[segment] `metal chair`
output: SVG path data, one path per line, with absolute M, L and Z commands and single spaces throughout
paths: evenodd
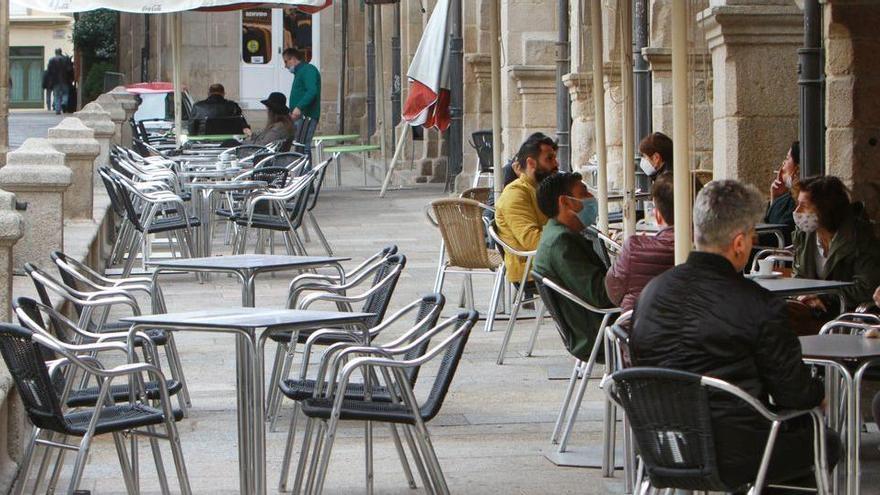
M 481 179 L 486 178 L 492 181 L 494 168 L 493 164 L 494 157 L 493 152 L 493 135 L 491 129 L 472 132 L 470 144 L 476 152 L 478 157 L 478 171 L 475 175 L 472 187 L 477 187 Z
M 418 443 L 422 455 L 413 455 L 418 467 L 422 456 L 425 461 L 423 469 L 426 473 L 428 492 L 446 495 L 449 490 L 425 424 L 433 419 L 440 412 L 466 345 L 471 330 L 478 318 L 477 312 L 470 311 L 445 320 L 410 344 L 396 349 L 361 347 L 358 352 L 367 356 L 350 360 L 343 366 L 339 360 L 334 367 L 328 370 L 327 381 L 330 385 L 322 396 L 302 401 L 302 411 L 309 418 L 298 469 L 304 469 L 307 461 L 311 464 L 305 490 L 309 493 L 322 493 L 339 420 L 367 421 L 367 468 L 370 476 L 372 464 L 371 421 L 403 425 L 410 430 Z M 368 395 L 363 401 L 345 397 L 355 370 L 369 375 L 376 372 L 386 380 L 386 388 L 392 392 L 393 402 L 371 401 Z M 405 370 L 417 367 L 439 357 L 440 363 L 436 378 L 426 399 L 420 402 L 416 399 Z M 418 358 L 408 360 L 405 356 L 410 348 L 425 340 L 439 339 L 442 333 L 445 338 Z M 307 455 L 312 428 L 320 422 L 311 459 Z M 367 492 L 372 493 L 372 477 L 367 476 Z M 393 357 L 401 355 L 405 358 L 398 360 Z
M 315 174 L 311 171 L 305 175 L 291 179 L 283 188 L 275 190 L 262 190 L 246 198 L 240 212 L 231 219 L 238 227 L 233 243 L 235 253 L 241 254 L 246 252 L 249 229 L 257 229 L 259 233 L 255 250 L 259 252 L 264 250 L 264 234 L 274 232 L 282 232 L 288 254 L 306 254 L 305 247 L 297 232 L 301 224 L 301 218 Z M 288 209 L 289 204 L 295 205 L 295 209 Z
M 575 422 L 600 349 L 603 344 L 606 358 L 612 354 L 605 336 L 605 330 L 613 315 L 620 313 L 620 308 L 597 308 L 583 300 L 550 278 L 533 270 L 532 274 L 545 308 L 552 318 L 567 350 L 572 353 L 571 336 L 575 334 L 575 327 L 563 317 L 561 302 L 567 300 L 590 312 L 602 315 L 602 322 L 598 330 L 589 356 L 585 362 L 581 356 L 572 355 L 576 360 L 562 404 L 551 438 L 551 443 L 559 443 L 559 454 L 565 453 L 572 430 Z M 609 476 L 614 463 L 609 461 L 609 454 L 613 455 L 613 449 L 608 448 L 609 443 L 613 444 L 613 435 L 606 435 L 605 450 L 603 457 L 603 468 Z M 604 432 L 612 432 L 614 427 L 614 411 L 610 402 L 606 402 Z M 577 387 L 577 380 L 582 376 L 582 383 Z M 572 395 L 575 401 L 572 405 Z
M 298 379 L 283 380 L 279 388 L 285 396 L 294 401 L 294 405 L 282 465 L 279 491 L 286 491 L 300 402 L 318 396 L 317 392 L 325 388 L 328 384 L 318 382 L 317 378 L 323 374 L 320 370 L 315 378 L 307 378 L 307 374 L 312 347 L 317 342 L 330 338 L 342 340 L 330 346 L 323 352 L 321 364 L 325 365 L 332 359 L 338 360 L 350 353 L 357 353 L 362 346 L 351 333 L 328 329 L 315 332 L 309 336 L 303 351 L 303 361 Z M 400 337 L 380 347 L 384 349 L 394 349 L 404 345 L 410 344 L 436 326 L 446 299 L 440 294 L 431 294 L 414 301 L 383 321 L 380 326 L 370 331 L 377 334 L 411 313 L 415 313 L 415 324 Z M 391 433 L 397 448 L 411 487 L 416 488 L 406 458 L 402 448 L 397 430 L 391 424 Z M 360 384 L 351 383 L 345 393 L 347 399 L 358 400 L 365 400 L 366 387 L 364 382 Z M 371 400 L 392 403 L 391 392 L 385 387 L 373 386 L 369 390 Z M 419 343 L 411 347 L 405 354 L 404 359 L 417 359 L 426 353 L 429 342 L 422 338 Z M 410 386 L 415 386 L 419 368 L 411 368 L 407 370 L 407 378 Z M 407 434 L 407 441 L 411 448 L 413 444 L 411 437 Z M 301 484 L 301 478 L 296 484 Z
M 824 418 L 820 409 L 794 411 L 772 412 L 756 398 L 728 382 L 679 370 L 637 367 L 618 371 L 604 378 L 601 386 L 608 397 L 626 411 L 649 481 L 649 487 L 691 490 L 732 492 L 741 490 L 745 487 L 729 486 L 721 480 L 717 462 L 719 453 L 715 449 L 709 399 L 730 398 L 748 406 L 772 425 L 755 481 L 751 485 L 750 494 L 759 495 L 765 486 L 768 468 L 779 429 L 785 421 L 809 415 L 813 421 L 814 439 L 815 473 L 818 493 L 830 493 L 829 487 Z
M 460 198 L 434 200 L 425 212 L 429 222 L 440 230 L 442 239 L 436 277 L 433 291 L 442 293 L 446 273 L 459 273 L 465 275 L 465 300 L 468 309 L 475 309 L 472 279 L 472 275 L 491 275 L 495 277 L 486 320 L 486 331 L 490 330 L 494 322 L 505 273 L 502 256 L 495 250 L 487 248 L 482 211 L 491 211 L 490 207 L 473 200 Z
M 371 270 L 377 262 L 382 261 L 398 253 L 398 246 L 392 244 L 375 253 L 354 268 L 339 275 L 332 274 L 302 273 L 290 281 L 288 292 L 287 308 L 292 308 L 296 307 L 296 300 L 301 292 L 308 290 L 329 290 L 344 293 L 342 288 L 346 283 L 359 278 L 364 274 L 366 270 Z
M 34 427 L 24 454 L 21 471 L 14 493 L 24 493 L 36 445 L 78 452 L 67 492 L 72 493 L 79 487 L 93 438 L 98 435 L 111 434 L 119 457 L 125 488 L 130 494 L 138 491 L 138 483 L 124 444 L 123 434 L 144 435 L 152 440 L 154 458 L 163 490 L 167 493 L 167 481 L 155 439 L 169 440 L 181 493 L 191 493 L 184 459 L 175 423 L 181 419 L 182 413 L 171 408 L 165 378 L 160 369 L 149 363 L 130 363 L 109 369 L 103 368 L 97 359 L 72 352 L 52 338 L 15 325 L 0 324 L 0 351 L 12 376 L 28 416 Z M 73 368 L 94 377 L 100 385 L 96 406 L 65 413 L 52 377 L 63 368 Z M 148 405 L 134 398 L 127 403 L 108 402 L 113 381 L 121 377 L 128 380 L 143 380 L 145 376 L 159 384 L 159 398 L 155 405 Z M 93 350 L 114 348 L 128 352 L 122 343 L 102 343 L 89 346 Z M 44 349 L 63 358 L 49 364 L 44 356 Z M 67 436 L 82 438 L 77 446 L 65 443 Z M 61 436 L 60 441 L 47 439 L 57 434 Z M 164 426 L 164 433 L 159 433 L 155 426 Z

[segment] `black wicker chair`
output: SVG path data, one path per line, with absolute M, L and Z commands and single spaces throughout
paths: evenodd
M 487 177 L 491 178 L 494 170 L 493 162 L 494 158 L 493 151 L 493 134 L 490 129 L 472 132 L 470 144 L 476 152 L 478 157 L 479 169 L 478 173 L 475 175 L 472 187 L 478 187 L 480 178 Z
M 145 363 L 130 363 L 113 369 L 104 369 L 96 359 L 71 352 L 50 337 L 15 325 L 0 324 L 0 352 L 12 376 L 28 417 L 34 426 L 25 454 L 15 493 L 22 493 L 25 489 L 36 445 L 78 452 L 67 492 L 72 494 L 79 486 L 94 435 L 112 434 L 119 457 L 126 489 L 131 493 L 137 491 L 137 478 L 132 469 L 122 434 L 144 434 L 150 439 L 157 468 L 162 464 L 156 439 L 163 438 L 169 440 L 182 494 L 191 493 L 184 460 L 175 423 L 181 419 L 182 413 L 171 408 L 165 379 L 161 371 L 153 365 Z M 100 384 L 97 407 L 65 412 L 52 376 L 67 367 L 73 367 L 96 378 Z M 115 378 L 143 380 L 145 376 L 159 384 L 159 399 L 154 406 L 134 399 L 127 403 L 107 403 Z M 125 350 L 124 344 L 118 343 L 91 344 L 90 350 L 117 348 Z M 46 360 L 46 350 L 64 358 L 49 364 Z M 158 469 L 161 484 L 167 491 L 167 481 L 163 469 Z M 81 438 L 77 446 L 66 443 L 67 437 Z M 164 426 L 164 433 L 158 433 L 155 426 Z
M 652 488 L 674 488 L 688 490 L 734 492 L 743 491 L 746 487 L 726 485 L 720 478 L 710 412 L 710 393 L 715 401 L 723 395 L 725 400 L 736 400 L 747 405 L 773 425 L 751 493 L 759 495 L 765 485 L 767 470 L 780 424 L 788 420 L 807 415 L 811 416 L 818 439 L 818 447 L 815 451 L 816 481 L 820 493 L 826 493 L 829 486 L 823 415 L 819 409 L 773 413 L 758 400 L 739 388 L 724 381 L 679 370 L 635 367 L 615 372 L 604 379 L 602 386 L 608 397 L 625 410 L 646 472 Z

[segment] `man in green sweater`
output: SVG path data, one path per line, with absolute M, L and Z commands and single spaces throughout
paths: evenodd
M 303 140 L 305 145 L 304 153 L 310 154 L 312 138 L 320 117 L 321 89 L 321 74 L 316 67 L 305 60 L 303 52 L 295 48 L 286 48 L 282 54 L 286 68 L 294 75 L 289 100 L 290 115 L 298 129 L 306 122 L 308 127 Z
M 598 204 L 581 180 L 580 174 L 561 172 L 542 180 L 537 191 L 537 203 L 542 212 L 551 219 L 544 226 L 534 261 L 534 271 L 556 282 L 592 306 L 599 308 L 614 307 L 607 295 L 604 283 L 607 269 L 594 249 L 592 242 L 582 234 L 585 228 L 595 222 L 598 212 Z M 589 311 L 569 300 L 563 298 L 560 302 L 562 316 L 575 334 L 569 336 L 571 354 L 585 361 L 589 359 L 590 353 L 602 320 L 602 315 Z

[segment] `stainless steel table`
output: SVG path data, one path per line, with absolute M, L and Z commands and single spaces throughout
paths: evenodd
M 846 474 L 846 494 L 851 495 L 858 495 L 860 491 L 860 465 L 859 458 L 861 423 L 860 400 L 860 386 L 865 371 L 870 367 L 880 365 L 880 339 L 871 339 L 858 335 L 848 335 L 832 334 L 800 337 L 803 358 L 806 363 L 822 365 L 837 371 L 842 380 L 846 402 L 846 434 L 845 438 L 847 467 Z M 838 381 L 830 378 L 831 373 L 826 373 L 826 384 L 829 388 Z M 836 412 L 837 406 L 831 401 L 830 411 Z M 841 393 L 832 395 L 841 398 Z
M 214 192 L 246 191 L 259 189 L 267 187 L 267 182 L 263 181 L 204 181 L 191 183 L 187 186 L 191 189 L 194 213 L 201 223 L 201 227 L 196 230 L 196 255 L 205 257 L 210 256 L 213 237 L 212 200 Z
M 132 350 L 135 333 L 146 328 L 159 328 L 171 331 L 188 331 L 236 334 L 236 355 L 238 440 L 240 479 L 240 493 L 262 495 L 266 494 L 266 455 L 265 446 L 263 361 L 258 349 L 258 332 L 297 331 L 332 326 L 352 325 L 359 327 L 366 333 L 365 320 L 375 316 L 371 313 L 344 312 L 237 307 L 233 308 L 214 308 L 197 311 L 128 317 L 121 320 L 132 324 L 128 338 L 129 345 Z
M 160 273 L 177 272 L 181 271 L 202 273 L 221 272 L 237 274 L 242 283 L 242 306 L 254 307 L 255 293 L 254 278 L 260 273 L 295 269 L 302 270 L 328 266 L 336 269 L 342 282 L 344 282 L 344 271 L 340 263 L 351 259 L 346 257 L 307 256 L 274 255 L 256 254 L 235 255 L 150 261 L 148 264 L 156 268 L 153 273 L 153 287 L 156 287 L 157 278 Z
M 777 295 L 785 297 L 804 295 L 835 294 L 838 296 L 842 313 L 845 309 L 845 299 L 840 289 L 853 285 L 852 282 L 846 282 L 799 278 L 780 277 L 771 279 L 754 279 L 758 284 Z

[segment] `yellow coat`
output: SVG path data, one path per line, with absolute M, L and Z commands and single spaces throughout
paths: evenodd
M 533 179 L 524 174 L 504 189 L 496 204 L 495 220 L 500 238 L 515 249 L 523 251 L 531 251 L 537 249 L 541 236 L 542 230 L 548 219 L 538 208 L 536 196 L 536 184 Z M 525 259 L 505 252 L 506 275 L 509 281 L 520 283 L 525 267 Z

